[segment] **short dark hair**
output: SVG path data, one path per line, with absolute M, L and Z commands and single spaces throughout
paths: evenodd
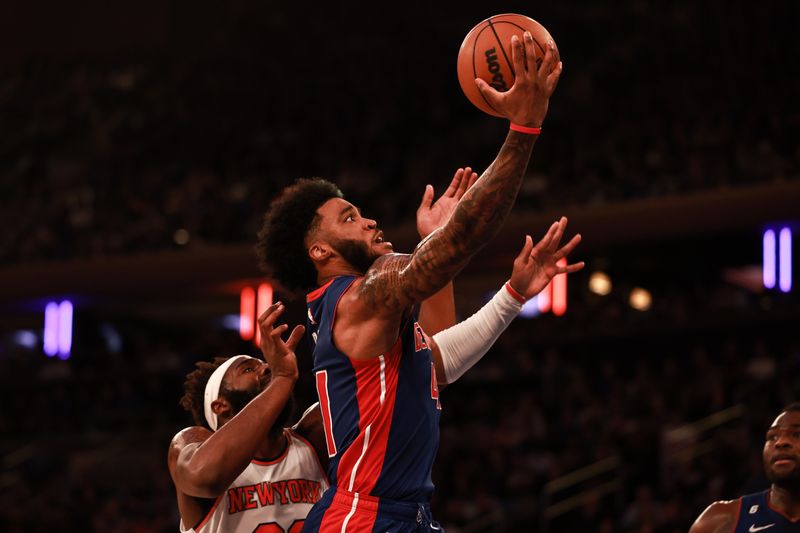
M 210 377 L 217 368 L 229 358 L 227 357 L 216 357 L 212 362 L 202 361 L 197 362 L 195 370 L 186 375 L 184 383 L 184 394 L 179 403 L 186 410 L 192 414 L 195 424 L 199 426 L 204 426 L 210 429 L 205 418 L 204 405 L 204 397 L 206 385 Z M 223 394 L 224 385 L 220 389 L 220 394 Z
M 793 402 L 785 406 L 781 412 L 800 412 L 800 402 Z
M 313 288 L 317 280 L 317 271 L 306 250 L 305 240 L 308 235 L 319 223 L 318 208 L 328 200 L 334 198 L 344 198 L 341 190 L 331 182 L 318 178 L 307 179 L 303 178 L 283 190 L 270 204 L 264 218 L 262 227 L 259 232 L 256 247 L 260 267 L 266 274 L 279 282 L 286 290 L 296 293 Z

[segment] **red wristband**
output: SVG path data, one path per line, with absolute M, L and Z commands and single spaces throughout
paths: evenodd
M 526 298 L 522 295 L 517 292 L 510 284 L 510 282 L 506 282 L 505 287 L 509 294 L 516 300 L 521 304 L 525 304 Z
M 541 127 L 528 127 L 512 123 L 511 122 L 510 127 L 511 130 L 523 133 L 534 135 L 539 135 L 541 132 Z

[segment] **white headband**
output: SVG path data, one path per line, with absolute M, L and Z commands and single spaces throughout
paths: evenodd
M 235 362 L 243 358 L 252 358 L 247 355 L 238 355 L 230 358 L 220 365 L 211 375 L 205 387 L 204 396 L 204 412 L 206 420 L 212 430 L 216 431 L 218 426 L 218 419 L 217 415 L 213 410 L 211 406 L 212 402 L 218 398 L 222 380 L 229 367 Z

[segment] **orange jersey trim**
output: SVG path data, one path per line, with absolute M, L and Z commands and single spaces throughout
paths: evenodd
M 307 304 L 317 299 L 322 296 L 325 291 L 333 282 L 336 278 L 329 281 L 323 285 L 311 292 L 307 294 L 306 301 L 307 299 Z
M 288 454 L 291 445 L 290 436 L 286 435 L 287 444 L 283 452 L 276 458 L 271 460 L 267 460 L 251 459 L 251 463 L 258 465 L 265 466 L 273 465 L 278 463 L 284 460 Z M 285 428 L 284 433 L 285 434 L 287 430 Z

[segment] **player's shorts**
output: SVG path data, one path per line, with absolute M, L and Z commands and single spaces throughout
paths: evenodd
M 334 486 L 325 492 L 321 499 L 316 503 L 308 515 L 302 529 L 302 533 L 370 533 L 444 533 L 444 529 L 432 519 L 430 506 L 426 503 L 401 502 L 357 494 Z

